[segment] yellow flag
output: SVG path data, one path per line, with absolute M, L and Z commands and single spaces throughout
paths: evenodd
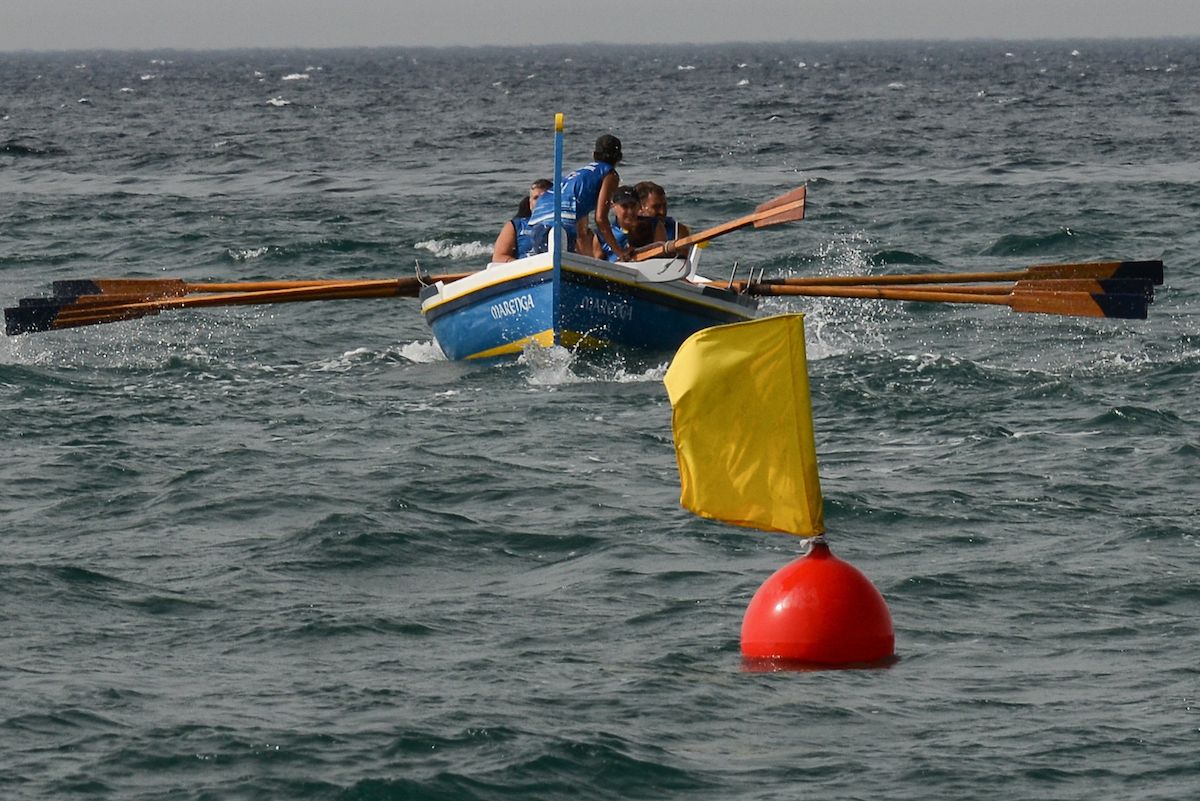
M 673 411 L 673 431 L 681 481 L 681 505 L 698 515 L 748 527 L 811 536 L 824 533 L 823 510 L 813 432 L 802 315 L 795 314 L 709 328 L 692 335 L 678 350 L 664 378 Z

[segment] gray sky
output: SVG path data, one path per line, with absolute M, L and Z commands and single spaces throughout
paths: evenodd
M 1061 38 L 1200 36 L 1200 0 L 691 0 L 593 0 L 581 3 L 563 0 L 165 0 L 0 0 L 0 50 L 50 50 L 88 48 L 149 49 L 155 48 L 314 47 L 410 45 L 508 45 L 587 42 L 666 43 L 694 42 L 876 39 Z

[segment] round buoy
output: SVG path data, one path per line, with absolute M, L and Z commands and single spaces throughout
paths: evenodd
M 810 551 L 777 571 L 766 580 L 752 598 L 744 617 L 741 632 L 742 656 L 753 659 L 773 659 L 832 666 L 880 662 L 894 656 L 894 633 L 890 612 L 882 596 L 866 576 L 852 565 L 834 556 L 821 536 L 813 544 Z

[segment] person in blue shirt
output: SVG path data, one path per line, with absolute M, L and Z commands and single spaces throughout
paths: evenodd
M 665 230 L 660 220 L 651 220 L 640 215 L 640 203 L 637 193 L 632 187 L 620 186 L 613 194 L 611 207 L 614 215 L 609 227 L 621 251 L 597 240 L 592 254 L 597 258 L 605 259 L 612 262 L 631 260 L 632 254 L 626 251 L 652 242 L 665 240 Z
M 552 183 L 549 179 L 539 179 L 531 185 L 528 196 L 523 198 L 518 208 L 517 215 L 505 224 L 494 243 L 491 263 L 506 263 L 531 255 L 534 251 L 533 239 L 529 221 L 533 204 L 551 187 Z
M 544 252 L 548 246 L 548 233 L 554 222 L 554 208 L 556 196 L 561 196 L 561 215 L 566 234 L 568 251 L 576 251 L 582 233 L 586 239 L 587 216 L 595 211 L 595 232 L 600 242 L 619 254 L 624 259 L 632 258 L 632 246 L 621 246 L 614 237 L 608 215 L 612 195 L 621 181 L 615 167 L 622 159 L 621 141 L 615 136 L 606 133 L 597 139 L 592 162 L 570 173 L 563 178 L 561 186 L 542 195 L 533 209 L 530 224 L 537 252 Z

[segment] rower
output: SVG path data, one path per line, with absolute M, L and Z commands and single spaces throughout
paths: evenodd
M 491 263 L 506 263 L 534 254 L 533 239 L 529 222 L 532 206 L 553 184 L 547 179 L 538 179 L 531 184 L 528 195 L 522 199 L 516 215 L 504 225 L 494 244 Z
M 664 241 L 666 237 L 665 230 L 661 220 L 650 220 L 639 215 L 640 203 L 636 191 L 630 186 L 621 186 L 613 193 L 612 204 L 614 216 L 610 223 L 611 232 L 622 249 L 630 249 L 657 241 Z M 621 255 L 607 244 L 598 238 L 593 250 L 594 257 L 614 262 L 622 260 Z

